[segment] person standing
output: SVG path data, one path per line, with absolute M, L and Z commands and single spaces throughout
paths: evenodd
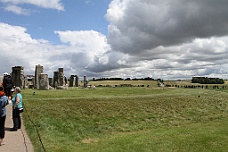
M 12 77 L 6 72 L 4 73 L 3 84 L 5 94 L 8 98 L 10 101 L 11 99 L 12 94 L 11 89 L 13 88 L 13 84 Z
M 13 113 L 12 112 L 13 120 L 13 128 L 10 129 L 10 131 L 16 131 L 21 128 L 21 119 L 20 114 L 22 111 L 20 110 L 23 110 L 22 101 L 22 96 L 20 87 L 15 87 L 14 91 L 15 95 L 12 99 L 12 103 Z
M 3 140 L 5 136 L 5 126 L 6 114 L 6 110 L 5 106 L 8 104 L 8 100 L 6 96 L 5 95 L 4 90 L 2 86 L 0 86 L 0 145 L 1 147 L 4 143 Z

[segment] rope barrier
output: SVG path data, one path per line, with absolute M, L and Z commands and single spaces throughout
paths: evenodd
M 40 144 L 41 144 L 41 149 L 45 150 L 43 151 L 46 152 L 46 150 L 42 141 L 41 137 L 37 128 L 35 124 L 32 120 L 28 112 L 24 103 L 23 102 L 24 111 L 25 111 L 27 115 L 29 120 L 32 124 L 35 129 L 34 129 L 36 132 L 38 136 Z M 27 144 L 26 147 L 27 149 Z M 23 135 L 24 137 L 24 134 Z
M 21 132 L 22 134 L 24 139 L 24 143 L 26 148 L 26 152 L 29 152 L 28 149 L 26 142 L 24 133 L 23 132 L 21 128 Z

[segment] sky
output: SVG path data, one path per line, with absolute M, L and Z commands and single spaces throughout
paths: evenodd
M 190 79 L 195 76 L 214 77 L 219 78 L 228 79 L 228 0 L 190 0 L 133 0 L 0 0 L 0 73 L 8 72 L 12 72 L 12 67 L 17 66 L 23 66 L 25 75 L 35 75 L 35 66 L 39 64 L 44 67 L 44 71 L 49 77 L 53 77 L 54 71 L 58 71 L 58 68 L 64 68 L 64 73 L 68 78 L 71 75 L 77 75 L 82 78 L 85 74 L 89 79 L 96 78 L 145 78 L 150 77 L 156 79 L 172 80 L 183 79 Z

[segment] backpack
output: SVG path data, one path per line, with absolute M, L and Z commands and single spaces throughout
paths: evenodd
M 4 112 L 3 113 L 4 109 L 3 108 L 7 105 L 8 101 L 8 99 L 6 103 L 4 100 L 4 98 L 1 98 L 4 96 L 0 97 L 0 117 L 2 117 L 2 116 Z M 2 103 L 3 102 L 5 103 Z

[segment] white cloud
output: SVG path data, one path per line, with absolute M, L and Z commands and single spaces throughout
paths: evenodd
M 70 45 L 52 45 L 45 40 L 41 39 L 42 40 L 33 39 L 27 32 L 26 28 L 18 26 L 14 26 L 4 23 L 0 23 L 0 49 L 2 57 L 2 62 L 0 71 L 10 71 L 11 67 L 20 65 L 25 67 L 25 72 L 28 74 L 34 74 L 35 65 L 40 64 L 44 66 L 44 72 L 52 76 L 54 71 L 56 71 L 59 67 L 63 67 L 65 71 L 66 75 L 77 74 L 82 76 L 92 72 L 88 71 L 87 68 L 93 67 L 93 64 L 104 65 L 109 63 L 109 59 L 105 54 L 109 48 L 105 36 L 95 31 L 56 31 L 56 32 L 64 43 L 70 43 Z
M 152 76 L 168 78 L 183 78 L 187 77 L 190 78 L 195 75 L 210 75 L 210 73 L 216 73 L 221 77 L 226 78 L 228 70 L 226 70 L 228 54 L 228 31 L 227 27 L 228 21 L 225 19 L 228 14 L 226 6 L 228 2 L 211 0 L 205 1 L 199 1 L 195 0 L 189 1 L 178 0 L 166 1 L 144 0 L 140 1 L 134 0 L 113 0 L 110 4 L 105 17 L 110 23 L 108 29 L 109 33 L 107 38 L 113 52 L 114 51 L 122 52 L 129 55 L 129 59 L 124 61 L 131 67 L 125 69 L 125 73 L 139 75 L 139 71 L 149 75 L 150 72 Z
M 26 16 L 30 14 L 30 12 L 26 9 L 24 9 L 18 6 L 14 5 L 9 5 L 4 8 L 6 11 L 12 12 L 19 15 L 26 15 Z
M 108 44 L 104 35 L 95 31 L 57 31 L 55 32 L 66 45 L 52 45 L 46 40 L 41 39 L 41 40 L 34 39 L 27 33 L 27 29 L 23 27 L 0 23 L 0 48 L 2 59 L 1 58 L 2 63 L 0 71 L 4 72 L 6 71 L 10 72 L 11 67 L 18 65 L 24 66 L 26 74 L 34 74 L 35 65 L 40 64 L 44 66 L 44 71 L 51 76 L 59 67 L 63 67 L 66 75 L 77 74 L 80 76 L 86 75 L 89 77 L 129 77 L 133 78 L 148 77 L 167 79 L 188 78 L 197 75 L 226 77 L 228 72 L 227 68 L 228 64 L 228 37 L 214 37 L 206 39 L 197 39 L 192 42 L 174 46 L 164 47 L 159 47 L 146 51 L 142 54 L 138 55 L 129 55 L 118 52 L 112 51 Z
M 33 39 L 27 32 L 25 28 L 18 26 L 13 26 L 8 24 L 2 23 L 0 23 L 0 33 L 1 31 L 0 40 L 0 50 L 2 59 L 0 60 L 2 61 L 1 65 L 1 69 L 0 71 L 7 71 L 11 72 L 11 67 L 16 66 L 24 66 L 25 68 L 25 73 L 28 74 L 34 74 L 35 66 L 35 65 L 40 64 L 44 65 L 46 72 L 52 75 L 55 67 L 52 66 L 55 65 L 60 66 L 63 64 L 58 60 L 58 56 L 61 56 L 63 47 L 60 50 L 58 46 L 53 46 L 46 41 Z M 64 55 L 61 60 L 65 60 Z M 54 58 L 53 56 L 54 53 Z
M 101 55 L 106 52 L 109 48 L 109 46 L 107 43 L 107 41 L 106 36 L 96 31 L 91 30 L 89 31 L 55 31 L 56 35 L 57 33 L 60 39 L 63 43 L 69 43 L 71 47 L 75 47 L 75 51 L 87 53 L 89 56 L 93 57 Z
M 0 0 L 0 2 L 2 2 L 8 4 L 13 4 L 17 5 L 22 4 L 29 4 L 44 8 L 55 9 L 61 11 L 65 10 L 64 9 L 64 7 L 62 3 L 61 4 L 61 0 Z
M 36 64 L 43 64 L 46 73 L 51 74 L 60 67 L 64 67 L 66 75 L 77 74 L 82 76 L 86 75 L 90 77 L 129 77 L 133 78 L 148 77 L 167 79 L 191 78 L 193 76 L 214 76 L 227 79 L 228 68 L 228 45 L 227 12 L 226 5 L 214 0 L 200 1 L 195 0 L 189 1 L 176 0 L 168 1 L 142 0 L 113 0 L 110 4 L 105 18 L 110 22 L 108 37 L 94 30 L 76 31 L 54 31 L 62 43 L 56 46 L 51 44 L 46 40 L 42 40 L 33 39 L 24 27 L 8 25 L 10 24 L 0 23 L 0 49 L 3 60 L 3 72 L 7 71 L 13 66 L 19 64 L 25 66 L 25 70 L 29 72 L 33 71 Z M 17 59 L 9 60 L 13 56 Z M 15 5 L 20 3 L 14 0 Z M 54 1 L 59 3 L 61 1 Z
M 100 64 L 104 64 L 105 65 L 109 63 L 109 59 L 108 56 L 103 56 L 99 58 L 99 62 Z
M 124 1 L 118 0 L 114 0 L 110 3 L 109 8 L 107 11 L 106 17 L 110 22 L 115 24 L 119 21 L 123 19 L 124 15 L 124 11 L 125 11 L 127 5 L 125 4 L 128 3 L 129 0 Z

